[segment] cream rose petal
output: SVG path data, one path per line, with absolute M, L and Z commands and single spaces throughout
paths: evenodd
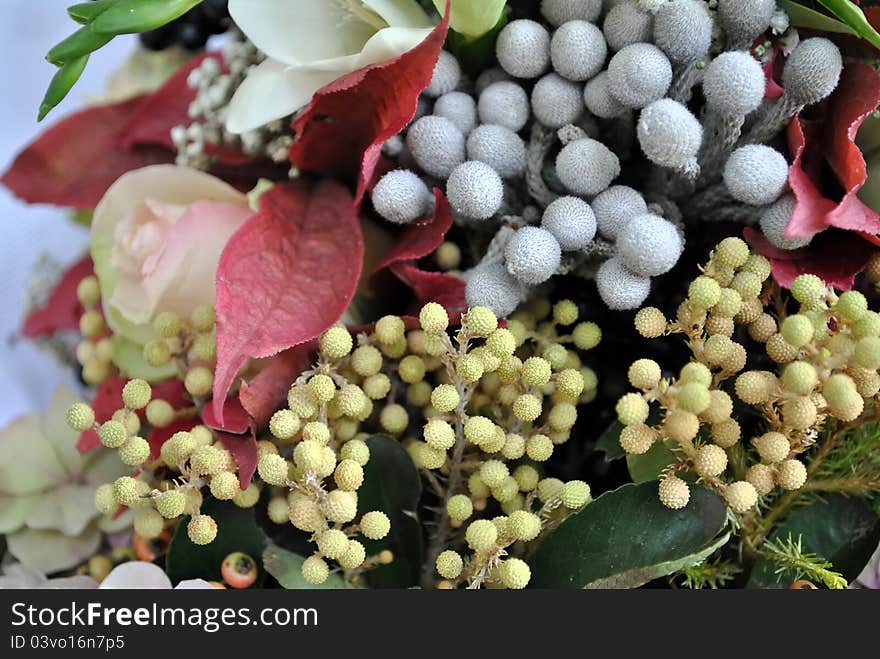
M 383 18 L 390 27 L 429 28 L 433 27 L 433 22 L 415 0 L 363 0 L 363 4 Z M 445 0 L 441 2 L 445 7 Z

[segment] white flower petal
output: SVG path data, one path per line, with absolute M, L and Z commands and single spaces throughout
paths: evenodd
M 27 517 L 42 495 L 39 493 L 27 495 L 0 495 L 0 534 L 5 534 L 13 532 L 22 527 Z
M 122 564 L 113 569 L 101 583 L 99 589 L 171 589 L 172 585 L 170 580 L 163 570 L 154 564 L 141 561 L 131 561 Z
M 41 416 L 41 425 L 44 436 L 53 447 L 61 463 L 70 474 L 78 474 L 82 464 L 82 457 L 76 447 L 79 433 L 71 429 L 66 421 L 66 413 L 68 408 L 75 403 L 82 401 L 82 397 L 78 395 L 68 386 L 61 384 L 54 391 L 45 413 Z
M 417 28 L 393 27 L 381 30 L 374 35 L 366 45 L 360 56 L 357 68 L 397 58 L 417 46 L 431 33 L 432 29 L 428 28 Z
M 56 530 L 68 536 L 78 536 L 98 514 L 94 504 L 94 497 L 95 487 L 91 485 L 78 485 L 68 484 L 44 493 L 32 507 L 25 521 L 29 528 Z
M 183 580 L 174 588 L 178 590 L 201 589 L 214 589 L 214 587 L 208 582 L 202 579 L 191 579 L 189 580 Z
M 415 0 L 362 0 L 364 5 L 382 17 L 389 26 L 394 27 L 427 28 L 433 27 L 432 21 Z
M 66 477 L 66 472 L 50 444 L 43 435 L 39 416 L 31 414 L 18 417 L 0 431 L 0 491 L 6 494 L 27 494 L 36 493 L 52 487 Z
M 262 51 L 270 57 L 289 65 L 293 65 L 319 59 L 328 59 L 357 53 L 377 29 L 349 14 L 334 0 L 229 0 L 229 11 L 232 18 L 245 35 Z
M 57 531 L 48 530 L 24 529 L 6 536 L 8 552 L 21 562 L 46 574 L 71 568 L 93 555 L 99 547 L 101 534 L 94 526 L 90 526 L 82 535 L 74 537 L 67 536 Z

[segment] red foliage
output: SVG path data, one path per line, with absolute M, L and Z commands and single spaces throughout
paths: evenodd
M 248 359 L 266 357 L 313 339 L 339 319 L 354 296 L 363 263 L 364 247 L 358 215 L 347 189 L 330 179 L 315 184 L 301 180 L 277 185 L 262 195 L 260 210 L 233 235 L 220 258 L 217 275 L 217 364 L 214 383 L 214 411 L 221 426 L 224 421 L 222 406 L 234 378 Z
M 387 140 L 400 132 L 414 117 L 419 96 L 429 83 L 448 31 L 448 7 L 446 16 L 422 43 L 394 60 L 375 64 L 342 77 L 318 91 L 308 106 L 298 114 L 293 123 L 296 138 L 291 148 L 291 161 L 301 169 L 339 177 L 358 176 L 356 203 L 360 203 L 366 190 L 373 181 L 382 146 Z
M 264 428 L 273 414 L 286 399 L 288 391 L 292 383 L 311 363 L 316 346 L 314 342 L 307 342 L 279 353 L 272 358 L 264 369 L 248 382 L 242 381 L 239 396 L 240 403 L 253 419 L 258 428 Z
M 150 432 L 146 438 L 151 448 L 151 454 L 150 459 L 153 460 L 159 458 L 162 445 L 176 433 L 190 430 L 197 425 L 197 418 L 187 418 L 185 419 L 177 419 L 167 426 L 160 428 L 152 428 Z
M 29 338 L 34 338 L 64 330 L 78 330 L 80 317 L 84 310 L 77 297 L 77 286 L 81 280 L 94 273 L 93 264 L 90 257 L 85 257 L 69 268 L 63 275 L 46 301 L 44 305 L 30 312 L 23 323 L 23 335 Z
M 465 283 L 461 278 L 443 273 L 426 271 L 421 270 L 414 261 L 402 261 L 392 265 L 390 269 L 398 278 L 412 289 L 417 303 L 413 310 L 417 314 L 419 309 L 427 302 L 437 302 L 446 308 L 453 316 L 466 310 L 467 306 L 465 299 Z
M 434 252 L 443 241 L 452 224 L 453 217 L 451 208 L 443 193 L 435 187 L 434 191 L 435 201 L 435 209 L 434 216 L 422 221 L 414 222 L 406 227 L 397 243 L 387 251 L 375 269 L 376 273 L 397 262 L 420 259 Z
M 238 434 L 214 430 L 220 442 L 232 455 L 238 468 L 240 486 L 242 490 L 246 489 L 250 483 L 257 466 L 258 454 L 258 447 L 253 426 L 250 426 L 247 432 Z
M 214 414 L 214 405 L 205 405 L 202 411 L 202 419 L 207 426 L 215 430 L 220 430 L 236 434 L 241 434 L 247 431 L 251 424 L 252 420 L 249 414 L 238 400 L 233 398 L 226 399 L 223 408 L 222 421 Z

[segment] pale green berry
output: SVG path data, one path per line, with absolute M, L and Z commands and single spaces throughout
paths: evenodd
M 164 528 L 164 519 L 154 508 L 145 508 L 138 511 L 135 516 L 133 523 L 135 533 L 140 536 L 146 539 L 152 539 L 158 537 L 162 532 Z
M 289 505 L 286 498 L 282 496 L 276 496 L 269 500 L 267 507 L 267 514 L 270 520 L 275 524 L 285 524 L 289 522 Z
M 446 331 L 449 323 L 448 315 L 443 306 L 435 302 L 430 302 L 423 306 L 419 314 L 419 319 L 422 329 L 428 334 L 439 334 Z
M 458 553 L 452 550 L 445 550 L 439 554 L 435 562 L 435 567 L 438 573 L 446 579 L 457 579 L 463 570 L 463 559 Z
M 315 539 L 318 549 L 324 557 L 331 559 L 337 559 L 347 551 L 348 547 L 348 539 L 343 531 L 336 529 L 327 529 L 317 534 Z
M 321 510 L 328 520 L 335 522 L 344 523 L 352 521 L 355 517 L 357 513 L 357 495 L 352 492 L 348 492 L 336 489 L 330 492 L 320 505 Z
M 304 580 L 311 585 L 319 585 L 325 582 L 329 575 L 329 568 L 326 562 L 318 555 L 313 555 L 304 560 L 301 567 L 301 572 Z
M 662 375 L 660 366 L 656 361 L 649 359 L 639 359 L 632 363 L 628 371 L 628 380 L 633 387 L 646 391 L 653 389 L 658 385 Z
M 210 393 L 213 386 L 214 374 L 209 368 L 202 366 L 196 366 L 189 369 L 186 374 L 184 381 L 184 385 L 188 393 L 194 397 L 199 398 L 207 396 Z
M 78 432 L 82 432 L 91 429 L 95 422 L 95 416 L 94 411 L 89 405 L 80 402 L 74 404 L 69 407 L 66 413 L 66 420 L 69 427 Z
M 550 344 L 543 349 L 541 356 L 549 362 L 553 370 L 559 370 L 565 367 L 568 360 L 568 352 L 562 344 Z
M 781 380 L 785 388 L 800 395 L 808 395 L 814 388 L 818 381 L 818 376 L 815 368 L 807 362 L 797 361 L 786 365 L 782 371 Z
M 439 413 L 448 413 L 455 409 L 460 404 L 460 396 L 455 386 L 448 384 L 440 384 L 432 391 L 431 398 L 431 404 Z
M 807 480 L 807 472 L 803 463 L 795 459 L 789 459 L 782 462 L 778 465 L 776 476 L 776 481 L 784 490 L 796 490 L 801 488 Z
M 153 328 L 156 334 L 161 338 L 172 338 L 177 336 L 181 330 L 181 325 L 180 318 L 171 312 L 160 312 L 153 321 Z
M 489 488 L 493 488 L 501 484 L 502 481 L 509 476 L 509 471 L 507 465 L 503 462 L 499 460 L 489 460 L 482 463 L 480 467 L 480 478 Z
M 711 401 L 711 397 L 708 389 L 703 383 L 695 382 L 690 382 L 682 385 L 676 396 L 676 400 L 678 407 L 694 414 L 699 414 L 708 408 Z
M 421 357 L 414 355 L 408 355 L 400 361 L 398 368 L 398 372 L 401 378 L 405 383 L 410 384 L 421 381 L 425 376 L 426 371 L 425 364 Z
M 473 504 L 469 496 L 458 494 L 449 498 L 446 505 L 446 509 L 449 516 L 452 520 L 459 521 L 463 521 L 469 518 L 473 513 Z
M 145 343 L 143 350 L 143 355 L 144 359 L 150 366 L 157 367 L 162 367 L 169 363 L 171 359 L 171 351 L 167 344 L 161 340 L 155 340 Z
M 728 485 L 724 491 L 724 497 L 733 512 L 738 513 L 745 513 L 756 504 L 758 493 L 752 484 L 747 481 L 737 481 Z
M 197 447 L 190 456 L 190 465 L 193 472 L 199 475 L 212 475 L 222 470 L 224 465 L 222 456 L 219 449 L 212 445 Z
M 851 291 L 842 292 L 833 308 L 835 312 L 850 322 L 858 321 L 868 310 L 867 300 L 863 294 L 857 291 Z
M 178 517 L 183 514 L 187 504 L 186 495 L 182 492 L 176 489 L 164 491 L 155 501 L 157 510 L 161 516 L 167 519 L 173 519 Z
M 576 407 L 569 403 L 557 403 L 551 409 L 547 417 L 547 422 L 551 429 L 558 433 L 568 431 L 575 425 L 577 418 L 577 414 Z
M 146 407 L 145 413 L 148 422 L 155 427 L 165 427 L 171 424 L 175 417 L 175 413 L 174 409 L 167 401 L 160 399 L 156 399 L 150 401 Z
M 476 471 L 469 476 L 468 481 L 468 489 L 473 499 L 486 499 L 490 494 L 490 489 L 481 479 L 479 471 Z
M 483 360 L 477 355 L 472 353 L 465 355 L 458 359 L 456 366 L 456 372 L 463 382 L 469 383 L 476 382 L 484 375 L 485 367 Z
M 472 416 L 464 424 L 463 432 L 466 439 L 477 446 L 481 446 L 492 441 L 495 435 L 496 429 L 496 424 L 486 417 L 480 416 Z M 449 430 L 452 434 L 452 444 L 454 444 L 454 433 L 450 426 Z M 448 443 L 449 438 L 447 433 L 445 439 Z M 449 449 L 452 445 L 441 448 Z
M 720 301 L 721 293 L 721 288 L 717 281 L 705 275 L 698 277 L 690 283 L 688 293 L 688 297 L 691 303 L 702 309 L 709 309 L 713 307 Z
M 270 433 L 275 437 L 281 440 L 288 440 L 293 438 L 300 429 L 300 419 L 289 409 L 282 409 L 274 413 L 270 419 L 269 424 Z
M 662 311 L 654 307 L 646 307 L 639 310 L 636 314 L 634 320 L 634 324 L 637 331 L 640 335 L 646 338 L 657 338 L 663 335 L 666 330 L 667 325 L 667 321 Z
M 541 399 L 532 394 L 521 394 L 514 402 L 512 406 L 512 410 L 517 419 L 527 422 L 535 421 L 541 415 L 542 409 Z
M 699 447 L 693 460 L 694 468 L 701 477 L 711 478 L 719 476 L 727 467 L 728 460 L 726 451 L 721 447 L 714 444 L 706 444 Z
M 212 495 L 219 500 L 232 500 L 240 490 L 240 485 L 238 475 L 230 471 L 223 471 L 212 476 L 210 483 L 210 490 Z
M 690 497 L 690 492 L 687 483 L 678 477 L 673 475 L 664 477 L 660 480 L 658 490 L 659 497 L 664 506 L 671 509 L 676 510 L 683 508 L 687 505 Z
M 517 510 L 509 514 L 506 526 L 507 532 L 516 540 L 528 542 L 536 538 L 540 533 L 542 525 L 541 519 L 533 513 L 522 510 Z
M 361 465 L 352 459 L 343 459 L 338 464 L 334 472 L 334 480 L 339 488 L 346 491 L 352 491 L 356 490 L 362 485 L 364 477 L 363 469 Z
M 542 462 L 548 460 L 551 456 L 554 449 L 554 445 L 552 441 L 547 435 L 540 434 L 530 436 L 526 442 L 526 453 L 529 458 L 537 462 Z
M 592 322 L 584 322 L 578 324 L 574 329 L 572 333 L 573 340 L 576 347 L 582 350 L 588 350 L 594 348 L 600 343 L 602 336 L 602 332 L 598 325 Z
M 714 315 L 723 318 L 733 318 L 742 309 L 742 298 L 738 292 L 730 288 L 722 288 L 717 304 L 712 309 Z
M 363 467 L 369 462 L 370 454 L 369 448 L 365 442 L 359 439 L 352 439 L 341 446 L 340 453 L 340 459 L 351 459 Z
M 791 289 L 792 296 L 807 309 L 814 309 L 818 308 L 826 293 L 825 283 L 817 276 L 810 274 L 801 274 L 792 282 Z
M 85 311 L 79 319 L 79 325 L 80 333 L 85 337 L 94 337 L 98 335 L 103 331 L 105 326 L 104 319 L 101 313 L 95 310 L 91 309 Z
M 405 333 L 405 326 L 403 321 L 399 316 L 388 315 L 379 319 L 376 323 L 374 331 L 377 340 L 384 345 L 393 345 L 404 339 Z
M 621 431 L 619 440 L 621 446 L 627 454 L 641 455 L 647 452 L 651 447 L 656 439 L 656 432 L 651 427 L 644 424 L 638 424 L 634 425 L 626 426 Z
M 78 284 L 76 290 L 77 299 L 83 306 L 88 307 L 94 306 L 100 302 L 101 296 L 100 287 L 96 276 L 85 276 Z
M 339 391 L 335 400 L 339 410 L 343 415 L 359 419 L 366 409 L 372 409 L 370 399 L 366 396 L 361 388 L 353 384 L 345 384 Z
M 371 511 L 364 514 L 359 524 L 361 532 L 364 536 L 372 540 L 378 540 L 383 538 L 389 533 L 391 526 L 390 520 L 384 512 L 378 511 Z
M 573 480 L 565 483 L 560 491 L 559 496 L 564 506 L 570 509 L 579 509 L 591 501 L 591 493 L 589 485 L 583 481 L 579 480 Z
M 511 500 L 517 496 L 519 489 L 518 481 L 511 476 L 507 476 L 496 486 L 491 489 L 492 497 L 501 503 L 505 503 Z
M 317 503 L 311 499 L 304 496 L 298 493 L 294 493 L 295 496 L 289 497 L 289 518 L 291 523 L 298 529 L 308 532 L 317 532 L 326 526 L 326 520 Z
M 191 353 L 196 359 L 204 361 L 213 361 L 216 357 L 216 337 L 212 334 L 201 334 L 194 338 L 190 349 Z
M 499 328 L 492 332 L 486 340 L 486 348 L 492 353 L 498 357 L 504 357 L 512 355 L 516 348 L 516 340 L 513 334 L 507 328 Z
M 130 466 L 138 466 L 149 460 L 151 449 L 147 440 L 138 436 L 134 436 L 127 439 L 123 445 L 119 448 L 119 457 L 123 464 Z
M 762 460 L 767 463 L 774 463 L 779 462 L 787 458 L 791 449 L 789 440 L 786 436 L 778 432 L 768 432 L 752 440 L 752 443 Z
M 556 303 L 553 308 L 553 318 L 556 323 L 560 325 L 572 325 L 578 320 L 579 312 L 577 305 L 571 300 L 565 299 Z
M 556 390 L 562 394 L 570 398 L 575 399 L 581 395 L 585 388 L 585 383 L 583 375 L 577 370 L 569 368 L 562 371 L 557 375 L 556 382 Z
M 464 322 L 469 332 L 475 336 L 489 336 L 497 327 L 497 317 L 491 309 L 483 306 L 478 306 L 470 308 L 465 316 Z
M 858 396 L 857 388 L 855 382 L 848 375 L 840 373 L 835 373 L 828 378 L 823 386 L 822 393 L 831 408 L 843 408 L 847 406 L 853 398 Z
M 191 314 L 190 319 L 193 329 L 199 332 L 209 332 L 214 328 L 215 320 L 215 310 L 213 305 L 207 304 L 203 304 L 196 307 Z
M 304 441 L 311 441 L 323 445 L 328 445 L 331 435 L 327 424 L 319 421 L 314 421 L 308 423 L 303 426 L 302 433 L 302 437 Z
M 649 409 L 648 404 L 641 395 L 634 393 L 628 393 L 619 399 L 615 407 L 620 423 L 624 425 L 632 425 L 644 423 L 648 419 Z
M 398 404 L 391 404 L 383 408 L 380 413 L 379 421 L 382 428 L 391 435 L 399 435 L 405 431 L 409 424 L 409 417 L 406 408 Z
M 493 548 L 498 538 L 498 531 L 494 523 L 489 520 L 481 519 L 470 523 L 465 534 L 465 539 L 469 547 L 475 551 L 487 551 Z
M 103 445 L 109 448 L 119 448 L 124 444 L 127 438 L 127 434 L 126 427 L 119 421 L 110 420 L 102 424 L 99 429 L 98 434 Z
M 341 567 L 348 570 L 355 569 L 363 564 L 366 557 L 366 551 L 363 545 L 358 540 L 349 539 L 346 550 L 337 560 Z
M 856 363 L 863 368 L 871 370 L 877 370 L 880 366 L 880 338 L 872 336 L 868 336 L 861 339 L 856 343 L 853 356 Z
M 522 365 L 521 375 L 524 385 L 540 387 L 549 382 L 552 373 L 552 369 L 550 363 L 546 360 L 540 357 L 529 357 Z
M 377 373 L 381 370 L 383 359 L 381 352 L 374 346 L 365 345 L 357 348 L 352 354 L 350 362 L 353 370 L 359 375 L 363 377 L 368 377 Z
M 518 434 L 511 433 L 505 435 L 504 443 L 500 450 L 502 455 L 509 460 L 515 460 L 521 458 L 525 453 L 526 443 L 525 438 Z
M 749 257 L 749 250 L 748 246 L 742 239 L 735 237 L 729 237 L 721 241 L 716 248 L 716 258 L 722 265 L 735 269 L 744 265 Z
M 813 324 L 807 316 L 799 314 L 795 314 L 786 318 L 782 323 L 780 327 L 780 332 L 785 341 L 792 346 L 799 348 L 804 346 L 812 340 L 814 332 Z
M 115 497 L 113 484 L 101 484 L 95 491 L 94 500 L 96 509 L 103 514 L 108 515 L 113 513 L 119 505 Z
M 733 278 L 729 286 L 732 289 L 737 291 L 743 300 L 748 300 L 756 298 L 760 295 L 763 286 L 763 282 L 759 276 L 747 271 L 739 271 Z
M 525 562 L 520 559 L 514 558 L 508 558 L 501 563 L 498 569 L 498 575 L 505 587 L 509 589 L 522 589 L 527 586 L 531 578 L 531 572 L 529 567 Z
M 336 361 L 341 359 L 348 355 L 351 351 L 353 346 L 353 340 L 350 334 L 346 328 L 339 326 L 334 326 L 329 329 L 319 337 L 319 348 L 322 354 L 328 359 L 332 361 Z
M 116 479 L 113 484 L 113 490 L 114 496 L 118 504 L 131 507 L 140 501 L 141 487 L 139 481 L 129 476 L 123 476 Z
M 296 445 L 293 454 L 293 459 L 296 466 L 305 471 L 318 471 L 322 465 L 324 458 L 323 449 L 322 445 L 316 442 L 304 441 Z M 271 470 L 272 474 L 266 473 L 272 477 L 281 478 L 283 469 L 283 477 L 286 482 L 287 470 L 286 461 L 279 456 L 275 456 L 271 463 L 267 461 L 264 468 Z M 285 463 L 282 468 L 282 466 L 278 459 Z
M 540 479 L 539 471 L 530 465 L 520 465 L 514 470 L 513 475 L 518 484 L 519 490 L 523 492 L 531 492 L 536 488 Z

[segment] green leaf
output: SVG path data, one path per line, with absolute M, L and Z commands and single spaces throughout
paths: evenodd
M 640 455 L 630 454 L 626 456 L 627 466 L 632 479 L 636 484 L 656 480 L 667 467 L 679 461 L 669 447 L 673 445 L 671 441 L 658 439 L 646 453 Z
M 72 60 L 63 65 L 55 74 L 40 105 L 38 113 L 38 122 L 43 120 L 53 108 L 57 106 L 66 96 L 81 76 L 90 57 L 86 55 L 78 59 Z
M 60 66 L 96 51 L 113 39 L 113 35 L 96 34 L 90 26 L 86 26 L 81 28 L 68 37 L 57 44 L 48 52 L 46 59 L 57 66 Z
M 856 34 L 868 41 L 876 48 L 880 49 L 880 35 L 870 24 L 861 9 L 849 0 L 817 0 L 843 22 L 854 30 Z
M 359 515 L 372 510 L 384 511 L 391 520 L 391 530 L 386 538 L 376 541 L 361 538 L 369 556 L 389 548 L 394 554 L 394 561 L 388 565 L 381 565 L 366 574 L 368 583 L 374 587 L 404 588 L 418 585 L 424 554 L 424 542 L 421 525 L 418 515 L 418 506 L 422 492 L 421 478 L 410 457 L 399 441 L 386 436 L 376 435 L 366 441 L 370 451 L 370 460 L 364 468 L 364 483 L 358 491 Z
M 347 582 L 339 572 L 334 572 L 330 574 L 325 582 L 319 585 L 314 585 L 306 582 L 302 576 L 301 566 L 306 558 L 271 544 L 265 550 L 262 556 L 263 565 L 267 573 L 273 576 L 284 589 L 347 589 L 356 587 Z
M 656 481 L 639 484 L 629 484 L 603 494 L 579 512 L 567 518 L 541 544 L 529 561 L 532 572 L 531 586 L 546 588 L 635 588 L 651 580 L 699 563 L 728 541 L 729 534 L 720 535 L 726 522 L 726 506 L 718 496 L 702 487 L 692 487 L 690 501 L 684 509 L 676 511 L 665 508 L 658 498 Z
M 797 27 L 829 32 L 857 35 L 856 31 L 848 25 L 829 16 L 811 9 L 791 0 L 777 0 L 777 4 L 788 13 L 791 25 Z
M 849 498 L 836 494 L 795 509 L 770 536 L 771 540 L 785 540 L 790 536 L 796 539 L 800 535 L 803 553 L 812 553 L 829 561 L 835 571 L 839 572 L 849 581 L 853 580 L 865 565 L 880 540 L 880 521 L 869 503 L 863 499 Z M 762 557 L 756 563 L 747 584 L 748 588 L 785 588 L 795 580 L 794 575 L 787 572 L 780 575 L 775 574 L 777 563 Z
M 75 21 L 81 24 L 86 24 L 92 21 L 115 2 L 117 0 L 94 0 L 89 2 L 85 2 L 70 6 L 67 10 L 69 16 Z
M 118 0 L 98 16 L 91 25 L 96 32 L 104 34 L 114 35 L 146 32 L 154 30 L 177 19 L 203 0 Z
M 609 462 L 626 457 L 626 453 L 620 444 L 619 439 L 623 426 L 620 422 L 615 420 L 600 436 L 596 444 L 596 449 L 605 452 L 605 461 Z
M 188 538 L 187 527 L 191 517 L 185 517 L 177 524 L 166 558 L 166 572 L 174 584 L 186 579 L 201 578 L 207 580 L 221 580 L 221 564 L 225 557 L 232 552 L 241 551 L 254 559 L 260 570 L 257 583 L 264 577 L 261 559 L 266 542 L 266 536 L 256 523 L 254 508 L 242 509 L 230 502 L 207 498 L 201 507 L 201 513 L 210 515 L 217 522 L 218 532 L 214 541 L 207 545 L 196 545 Z
M 469 75 L 475 77 L 482 71 L 491 66 L 495 59 L 495 47 L 498 35 L 508 22 L 508 12 L 502 12 L 496 24 L 487 32 L 479 37 L 475 38 L 450 30 L 447 37 L 447 45 L 449 49 L 456 57 L 465 72 Z

